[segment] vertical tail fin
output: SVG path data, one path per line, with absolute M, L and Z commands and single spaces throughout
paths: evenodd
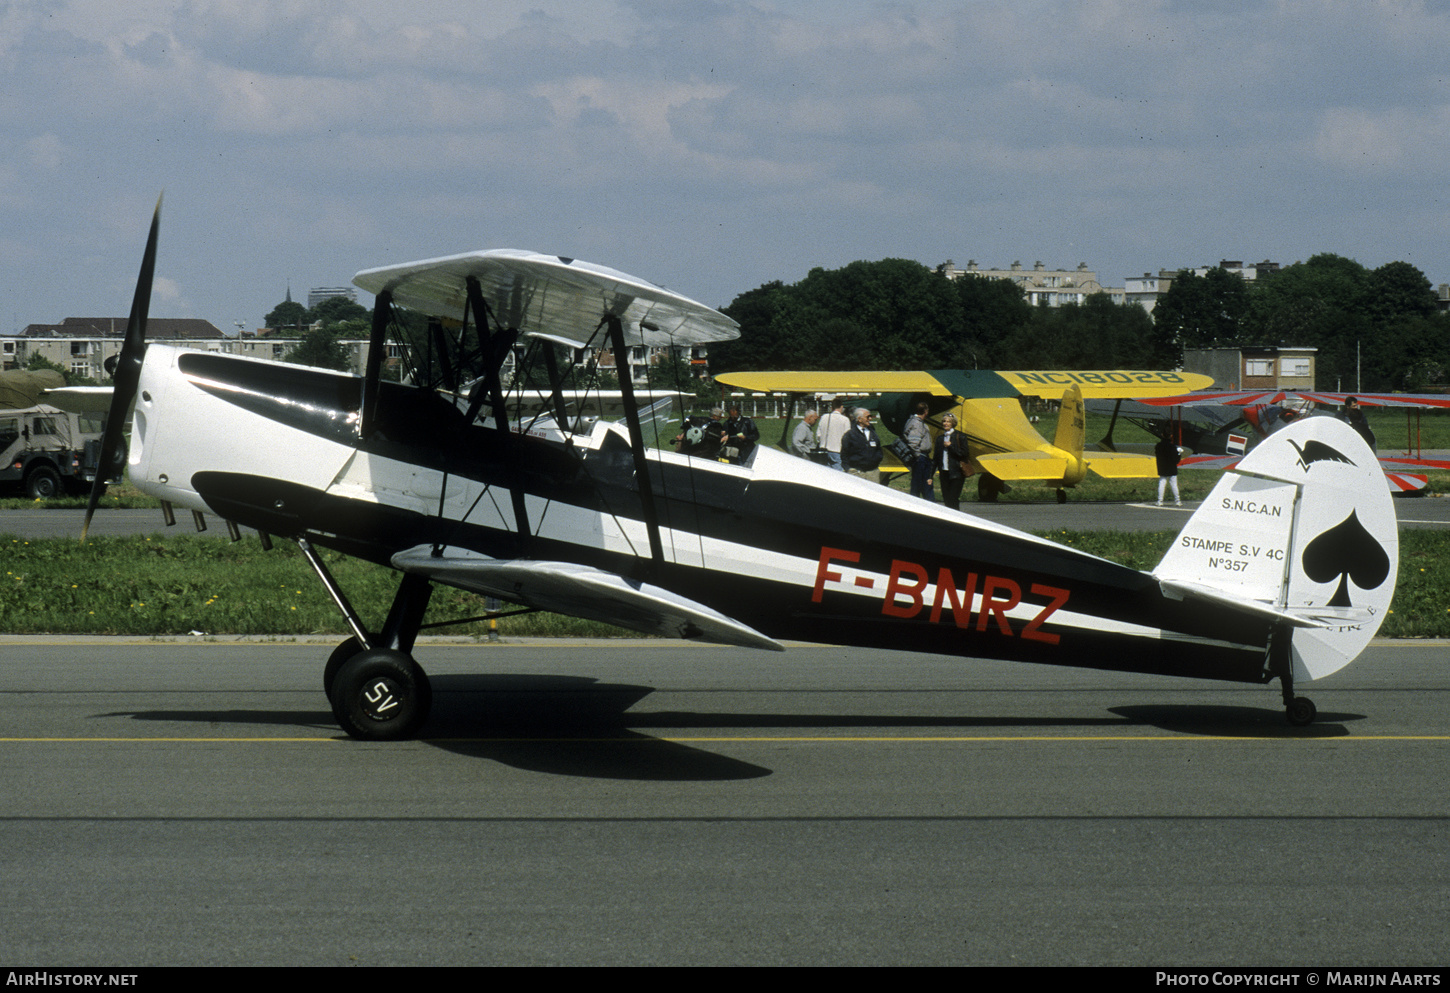
M 1293 619 L 1292 660 L 1296 677 L 1312 679 L 1328 675 L 1352 661 L 1377 632 L 1391 602 L 1398 570 L 1397 520 L 1379 462 L 1354 429 L 1332 417 L 1309 417 L 1273 434 L 1223 476 L 1153 572 L 1169 592 L 1237 602 L 1250 612 L 1271 611 Z
M 1062 397 L 1058 422 L 1053 442 L 1054 446 L 1067 452 L 1080 462 L 1084 451 L 1085 435 L 1085 409 L 1080 387 L 1074 384 Z

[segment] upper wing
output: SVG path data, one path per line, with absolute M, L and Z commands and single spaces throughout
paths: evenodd
M 1379 462 L 1391 490 L 1404 493 L 1417 492 L 1428 486 L 1428 477 L 1422 474 L 1426 470 L 1450 470 L 1450 462 L 1402 457 L 1384 456 L 1379 458 Z M 1224 470 L 1233 468 L 1243 459 L 1243 455 L 1204 455 L 1184 457 L 1179 464 L 1181 468 Z
M 448 548 L 436 556 L 432 545 L 420 545 L 393 555 L 392 567 L 454 586 L 531 607 L 604 622 L 655 635 L 702 640 L 782 651 L 782 645 L 748 626 L 706 606 L 659 587 L 626 579 L 616 574 L 575 563 L 525 560 L 499 560 L 458 548 Z
M 1212 385 L 1212 377 L 1199 374 L 1169 371 L 1109 370 L 1105 371 L 1030 371 L 1002 372 L 997 374 L 1021 394 L 1049 399 L 1059 399 L 1065 390 L 1073 386 L 1079 387 L 1084 399 L 1141 398 L 1162 396 L 1206 388 Z
M 908 393 L 927 393 L 951 397 L 952 391 L 944 386 L 931 373 L 903 371 L 769 371 L 765 372 L 735 372 L 715 376 L 716 380 L 730 387 L 756 392 Z
M 353 283 L 375 295 L 387 291 L 402 306 L 440 317 L 463 319 L 470 279 L 475 279 L 501 325 L 529 333 L 543 333 L 586 345 L 605 316 L 619 316 L 629 343 L 661 347 L 732 339 L 738 336 L 738 324 L 723 314 L 688 298 L 619 271 L 574 259 L 510 249 L 466 253 L 357 272 Z
M 1302 399 L 1325 405 L 1342 405 L 1347 398 L 1354 397 L 1364 406 L 1425 407 L 1450 407 L 1450 396 L 1442 394 L 1378 394 L 1331 392 L 1289 388 L 1281 389 L 1237 391 L 1205 391 L 1173 396 L 1160 396 L 1142 401 L 1155 406 L 1193 406 L 1209 404 L 1220 404 L 1238 406 L 1251 406 L 1279 404 L 1292 399 Z
M 1178 394 L 1212 385 L 1211 377 L 1191 373 L 1140 371 L 1036 372 L 1026 371 L 1000 372 L 981 370 L 934 370 L 921 372 L 905 371 L 842 371 L 736 372 L 715 377 L 726 385 L 758 392 L 819 392 L 920 393 L 976 399 L 1034 396 L 1057 400 L 1072 386 L 1078 386 L 1085 398 L 1131 398 Z

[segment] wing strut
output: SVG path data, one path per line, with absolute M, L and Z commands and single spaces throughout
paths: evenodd
M 387 332 L 391 311 L 392 295 L 389 290 L 384 290 L 376 296 L 369 346 L 369 350 L 362 387 L 360 433 L 363 438 L 369 437 L 376 428 L 378 398 L 380 390 L 381 371 L 387 348 Z
M 651 559 L 646 578 L 657 579 L 659 568 L 663 561 L 663 549 L 654 497 L 653 486 L 645 451 L 638 407 L 634 396 L 627 358 L 628 354 L 621 320 L 618 315 L 610 314 L 604 320 L 608 327 L 617 370 L 622 370 L 619 380 L 635 468 L 636 482 L 649 539 Z
M 499 373 L 502 363 L 518 334 L 516 329 L 510 334 L 501 329 L 497 335 L 491 335 L 488 328 L 488 308 L 477 277 L 469 276 L 466 281 L 468 310 L 472 314 L 478 336 L 485 366 L 479 394 L 470 400 L 468 420 L 471 424 L 485 398 L 493 408 L 495 425 L 498 430 L 507 433 L 509 429 L 507 410 L 502 391 Z

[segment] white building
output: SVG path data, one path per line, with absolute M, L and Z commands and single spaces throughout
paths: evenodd
M 1014 261 L 1008 269 L 981 269 L 974 260 L 969 260 L 966 269 L 957 269 L 952 260 L 948 260 L 939 268 L 942 273 L 952 280 L 966 275 L 1013 281 L 1021 287 L 1028 302 L 1034 306 L 1060 307 L 1069 303 L 1084 303 L 1089 296 L 1106 293 L 1115 303 L 1123 303 L 1124 289 L 1101 286 L 1095 274 L 1082 262 L 1075 270 L 1048 270 L 1042 261 L 1036 261 L 1032 270 L 1025 270 L 1020 261 Z

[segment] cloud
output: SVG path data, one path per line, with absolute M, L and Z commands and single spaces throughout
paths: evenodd
M 1313 143 L 1314 154 L 1322 161 L 1331 166 L 1357 173 L 1380 175 L 1387 171 L 1423 173 L 1428 165 L 1429 175 L 1445 175 L 1445 162 L 1450 161 L 1450 104 L 1422 110 L 1399 107 L 1380 110 L 1351 107 L 1333 107 L 1322 112 Z

